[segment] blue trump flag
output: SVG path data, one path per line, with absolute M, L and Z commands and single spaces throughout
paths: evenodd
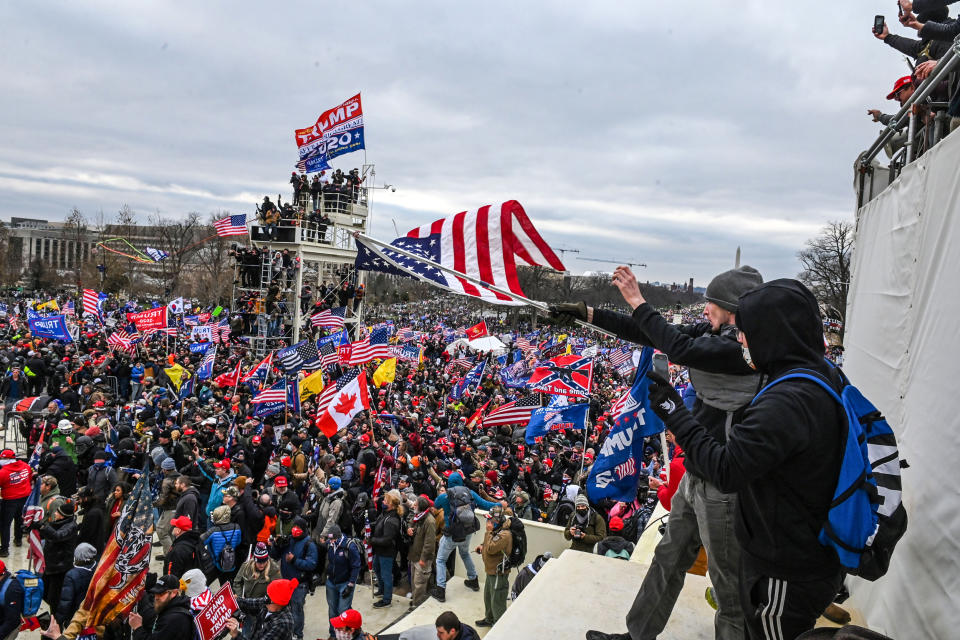
M 459 400 L 467 388 L 472 385 L 477 384 L 481 381 L 485 367 L 485 361 L 482 361 L 473 368 L 465 375 L 461 381 L 457 383 L 451 391 L 450 396 L 452 399 Z
M 45 317 L 30 318 L 29 323 L 31 333 L 36 337 L 41 337 L 59 340 L 66 342 L 72 342 L 73 338 L 69 333 L 62 315 Z
M 199 353 L 206 354 L 207 350 L 214 344 L 210 342 L 202 342 L 200 343 L 193 343 L 189 344 L 189 349 L 191 353 L 195 354 Z
M 613 405 L 614 426 L 602 444 L 600 451 L 588 477 L 587 490 L 591 500 L 595 502 L 605 498 L 628 502 L 635 500 L 643 458 L 644 438 L 664 431 L 663 423 L 650 408 L 648 393 L 649 382 L 645 375 L 652 365 L 653 348 L 645 347 L 642 351 L 632 388 Z
M 316 345 L 318 349 L 327 343 L 331 343 L 336 347 L 342 346 L 350 343 L 351 341 L 348 332 L 344 329 L 332 334 L 318 339 Z
M 565 430 L 576 430 L 585 429 L 589 406 L 588 402 L 555 407 L 553 399 L 547 407 L 536 409 L 532 412 L 530 421 L 527 426 L 525 437 L 527 444 L 534 445 L 538 438 L 542 438 L 552 431 Z M 566 400 L 564 396 L 555 396 Z

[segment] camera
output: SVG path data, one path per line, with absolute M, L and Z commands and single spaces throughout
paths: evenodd
M 873 31 L 874 33 L 879 35 L 883 31 L 885 24 L 885 18 L 881 15 L 877 15 L 874 20 Z

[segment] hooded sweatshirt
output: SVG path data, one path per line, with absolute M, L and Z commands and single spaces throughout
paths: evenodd
M 820 544 L 817 537 L 826 517 L 838 476 L 841 451 L 841 408 L 816 382 L 790 379 L 771 388 L 746 410 L 742 422 L 734 425 L 723 446 L 686 411 L 677 411 L 669 417 L 669 426 L 683 448 L 688 464 L 692 459 L 705 476 L 722 491 L 739 493 L 736 532 L 741 548 L 743 567 L 768 576 L 788 580 L 818 580 L 838 574 L 840 566 L 834 552 Z M 821 319 L 815 297 L 799 281 L 784 279 L 766 283 L 740 297 L 737 322 L 748 340 L 750 359 L 768 381 L 796 368 L 812 369 L 836 381 L 835 375 L 825 361 Z

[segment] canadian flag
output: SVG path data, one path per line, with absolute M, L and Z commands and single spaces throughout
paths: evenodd
M 341 385 L 339 379 L 336 385 L 330 385 L 318 402 L 318 410 L 316 425 L 327 437 L 331 437 L 338 431 L 348 425 L 353 417 L 362 410 L 369 409 L 370 404 L 365 370 L 358 375 Z
M 485 321 L 485 320 L 465 330 L 466 335 L 469 340 L 472 340 L 489 335 Z

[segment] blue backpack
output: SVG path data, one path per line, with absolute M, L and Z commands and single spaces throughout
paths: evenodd
M 20 584 L 24 592 L 24 596 L 22 606 L 22 617 L 31 617 L 37 614 L 42 604 L 43 592 L 43 581 L 38 575 L 26 570 L 19 570 L 4 581 L 2 588 L 0 588 L 0 605 L 5 601 L 6 592 L 11 580 L 16 579 Z
M 909 465 L 900 461 L 895 435 L 880 411 L 854 387 L 838 368 L 834 368 L 842 382 L 839 395 L 834 385 L 820 373 L 805 369 L 792 370 L 764 386 L 751 403 L 773 386 L 785 380 L 802 379 L 816 383 L 844 408 L 847 419 L 841 430 L 842 456 L 837 484 L 827 517 L 818 537 L 821 543 L 835 550 L 841 564 L 847 572 L 872 581 L 886 574 L 895 545 L 907 529 L 907 514 L 902 502 L 900 469 Z

